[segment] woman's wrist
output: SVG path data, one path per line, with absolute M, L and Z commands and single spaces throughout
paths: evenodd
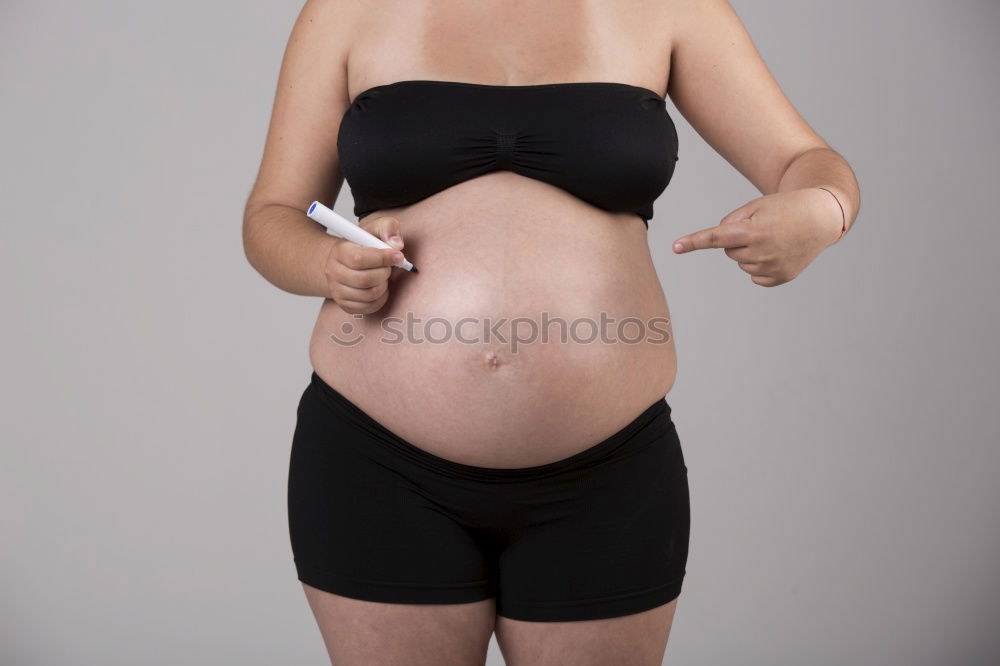
M 331 278 L 329 270 L 333 263 L 333 259 L 332 254 L 335 247 L 342 239 L 336 236 L 323 232 L 323 237 L 320 243 L 318 243 L 318 250 L 320 277 L 320 282 L 322 291 L 321 296 L 327 299 L 333 299 L 330 292 Z
M 829 194 L 836 203 L 836 207 L 839 213 L 839 217 L 836 218 L 839 222 L 839 225 L 836 237 L 831 244 L 833 244 L 840 241 L 846 233 L 848 227 L 846 220 L 846 213 L 841 202 L 839 197 L 828 186 L 814 186 L 814 189 L 818 189 L 823 190 Z

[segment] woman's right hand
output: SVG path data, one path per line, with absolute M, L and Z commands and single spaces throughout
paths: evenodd
M 335 238 L 327 257 L 325 272 L 328 288 L 328 298 L 333 299 L 348 314 L 367 314 L 379 310 L 385 303 L 389 295 L 388 284 L 393 266 L 404 260 L 401 250 L 403 246 L 398 219 L 390 216 L 384 216 L 373 220 L 367 220 L 359 226 L 392 246 L 388 249 L 366 247 L 342 238 Z

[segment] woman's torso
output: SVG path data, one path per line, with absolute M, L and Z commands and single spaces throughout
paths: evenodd
M 391 431 L 433 454 L 467 464 L 494 467 L 525 467 L 564 458 L 594 444 L 620 429 L 671 388 L 677 370 L 667 304 L 649 253 L 646 228 L 638 214 L 601 209 L 551 184 L 499 169 L 462 182 L 409 205 L 378 210 L 361 221 L 389 214 L 399 219 L 407 258 L 422 270 L 415 275 L 395 268 L 389 284 L 390 298 L 380 311 L 362 316 L 349 315 L 329 299 L 323 302 L 310 343 L 310 360 L 319 376 Z M 610 2 L 599 8 L 560 0 L 521 7 L 406 2 L 366 15 L 348 51 L 350 99 L 372 86 L 407 80 L 444 80 L 506 85 L 580 81 L 614 81 L 645 87 L 663 95 L 669 67 L 669 36 L 648 13 L 623 11 Z

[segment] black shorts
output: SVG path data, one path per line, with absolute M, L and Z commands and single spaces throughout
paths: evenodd
M 300 400 L 291 450 L 287 492 L 289 529 L 297 579 L 317 589 L 363 600 L 398 603 L 467 603 L 495 597 L 497 613 L 516 620 L 561 621 L 605 618 L 636 613 L 664 604 L 679 596 L 687 560 L 690 519 L 687 467 L 665 397 L 653 403 L 620 431 L 575 455 L 547 464 L 517 468 L 493 468 L 472 466 L 441 458 L 394 435 L 314 373 Z

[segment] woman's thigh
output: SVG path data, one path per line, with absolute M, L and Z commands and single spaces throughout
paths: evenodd
M 603 619 L 562 622 L 528 622 L 498 616 L 495 629 L 497 640 L 507 666 L 561 666 L 568 663 L 577 666 L 661 666 L 678 599 L 646 611 L 624 616 Z
M 303 588 L 321 633 L 332 663 L 336 666 L 395 666 L 401 664 L 416 666 L 483 666 L 496 620 L 494 599 L 462 604 L 402 604 L 364 601 L 319 590 L 303 583 Z

